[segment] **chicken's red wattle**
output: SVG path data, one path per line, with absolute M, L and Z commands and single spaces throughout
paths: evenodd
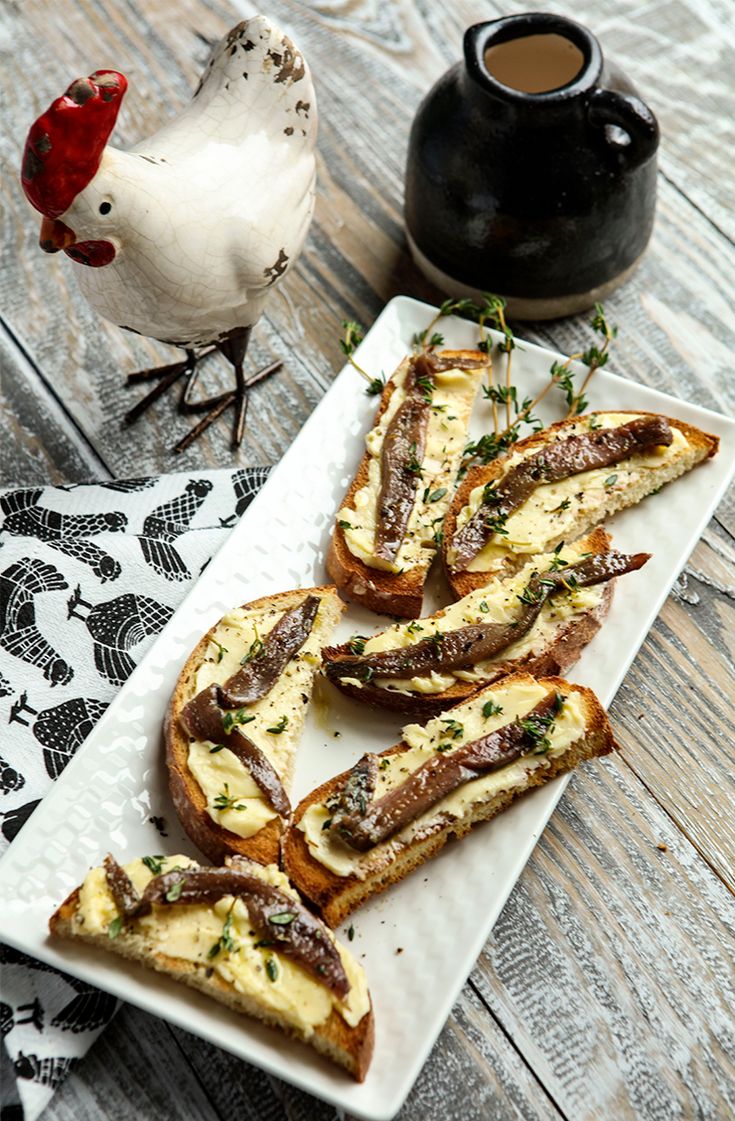
M 90 240 L 77 242 L 63 251 L 77 263 L 93 267 L 99 267 L 109 264 L 115 257 L 115 247 L 108 240 Z

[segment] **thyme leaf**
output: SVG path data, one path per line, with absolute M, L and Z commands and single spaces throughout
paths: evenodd
M 149 869 L 154 876 L 159 875 L 162 870 L 162 863 L 166 858 L 162 853 L 150 856 L 144 856 L 142 859 L 143 864 Z
M 224 712 L 222 715 L 222 725 L 225 733 L 231 733 L 236 726 L 246 724 L 255 720 L 255 716 L 247 713 L 246 708 L 241 708 L 237 710 Z M 218 745 L 218 750 L 221 750 L 224 745 Z
M 230 809 L 238 811 L 244 811 L 247 806 L 237 802 L 237 796 L 230 795 L 229 787 L 228 783 L 224 783 L 223 790 L 214 798 L 214 807 L 222 811 Z

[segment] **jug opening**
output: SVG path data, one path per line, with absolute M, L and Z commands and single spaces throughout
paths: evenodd
M 578 76 L 585 66 L 585 55 L 575 43 L 563 35 L 551 32 L 533 34 L 511 39 L 490 45 L 484 52 L 484 63 L 488 72 L 496 81 L 509 88 L 530 94 L 544 93 L 559 89 L 569 84 Z

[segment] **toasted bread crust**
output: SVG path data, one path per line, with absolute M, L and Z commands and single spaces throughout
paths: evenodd
M 188 835 L 197 847 L 213 864 L 222 865 L 225 855 L 242 855 L 264 864 L 278 863 L 283 825 L 281 817 L 275 817 L 249 838 L 244 838 L 222 827 L 209 816 L 205 794 L 190 772 L 188 765 L 189 738 L 181 726 L 180 715 L 190 695 L 190 684 L 205 656 L 209 642 L 219 624 L 219 620 L 202 638 L 189 656 L 180 674 L 166 713 L 164 724 L 164 739 L 171 797 L 178 816 Z M 331 584 L 314 588 L 299 589 L 262 597 L 242 606 L 249 609 L 282 605 L 284 610 L 296 605 L 307 595 L 335 592 Z M 291 778 L 289 774 L 282 777 L 287 788 Z
M 428 556 L 425 564 L 404 573 L 396 574 L 370 567 L 349 551 L 342 529 L 335 523 L 326 560 L 327 572 L 339 590 L 348 598 L 377 613 L 409 618 L 414 618 L 421 612 L 425 580 L 435 554 L 427 549 Z M 368 483 L 370 457 L 366 450 L 362 458 L 356 474 L 343 502 L 349 504 L 358 490 Z M 387 408 L 396 388 L 395 375 L 385 385 L 373 424 L 377 423 Z M 437 353 L 444 357 L 454 357 L 486 361 L 487 356 L 476 350 L 445 350 Z M 410 358 L 406 357 L 397 369 L 396 373 L 407 367 Z
M 447 556 L 451 541 L 456 531 L 458 515 L 468 502 L 470 494 L 476 487 L 485 485 L 501 476 L 509 455 L 515 452 L 539 448 L 564 427 L 577 422 L 592 414 L 562 420 L 520 441 L 514 445 L 510 453 L 487 464 L 470 468 L 455 494 L 445 519 L 442 549 L 442 561 L 447 580 L 456 598 L 460 598 L 486 583 L 489 572 L 453 572 L 448 562 Z M 715 455 L 719 446 L 719 438 L 678 420 L 666 417 L 671 427 L 679 429 L 693 447 L 701 453 L 697 463 Z M 503 571 L 512 571 L 530 559 L 530 554 L 518 554 L 518 561 L 509 560 Z M 619 413 L 634 416 L 654 416 L 663 415 L 637 410 L 614 410 Z M 600 510 L 600 522 L 608 515 L 608 510 Z M 616 506 L 616 512 L 625 506 Z
M 600 604 L 593 610 L 572 618 L 562 627 L 553 643 L 535 655 L 530 653 L 515 661 L 498 662 L 491 676 L 476 682 L 458 680 L 449 689 L 430 694 L 402 692 L 381 688 L 372 683 L 359 687 L 337 679 L 329 681 L 344 694 L 359 702 L 373 707 L 402 713 L 420 720 L 426 720 L 465 700 L 486 687 L 511 674 L 522 672 L 538 677 L 554 675 L 563 676 L 579 658 L 583 649 L 599 631 L 608 613 L 613 599 L 615 580 L 606 583 Z M 612 537 L 599 526 L 584 539 L 588 551 L 600 554 L 608 551 Z M 349 643 L 334 647 L 325 647 L 323 651 L 325 659 L 349 653 Z M 438 611 L 432 618 L 442 617 L 443 612 Z
M 529 772 L 524 788 L 504 792 L 488 801 L 475 806 L 470 814 L 460 819 L 437 816 L 436 822 L 426 829 L 419 839 L 413 839 L 400 850 L 391 861 L 363 879 L 353 875 L 339 877 L 311 856 L 304 833 L 297 826 L 310 805 L 324 801 L 343 783 L 348 772 L 335 776 L 310 793 L 297 807 L 283 840 L 283 865 L 290 880 L 301 893 L 313 902 L 329 926 L 336 927 L 353 911 L 370 898 L 398 882 L 438 852 L 451 837 L 462 838 L 476 823 L 491 819 L 529 789 L 542 785 L 587 759 L 609 753 L 616 746 L 606 713 L 591 690 L 558 677 L 545 677 L 539 682 L 553 690 L 573 691 L 584 698 L 587 714 L 586 733 L 561 756 L 549 761 L 550 766 Z M 381 755 L 399 754 L 410 749 L 404 741 L 384 751 Z M 504 679 L 509 682 L 515 677 L 527 678 L 525 672 Z
M 73 923 L 79 902 L 79 888 L 76 888 L 49 919 L 49 930 L 53 937 L 79 940 L 117 953 L 195 988 L 237 1012 L 253 1016 L 293 1037 L 309 1043 L 322 1054 L 346 1068 L 357 1081 L 363 1082 L 371 1060 L 374 1044 L 374 1016 L 371 1000 L 370 1010 L 355 1028 L 351 1028 L 334 1009 L 324 1024 L 316 1027 L 312 1036 L 307 1041 L 293 1027 L 270 1010 L 262 1009 L 251 999 L 246 998 L 215 973 L 206 977 L 205 966 L 164 954 L 143 954 L 137 946 L 122 933 L 113 941 L 106 935 L 87 935 Z

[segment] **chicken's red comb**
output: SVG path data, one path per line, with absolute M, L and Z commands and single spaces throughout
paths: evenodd
M 22 162 L 21 181 L 25 194 L 33 206 L 47 217 L 57 218 L 67 210 L 76 196 L 91 180 L 97 171 L 106 142 L 113 129 L 127 85 L 127 79 L 121 74 L 111 70 L 98 70 L 87 78 L 75 79 L 62 97 L 56 99 L 31 127 L 27 138 Z

